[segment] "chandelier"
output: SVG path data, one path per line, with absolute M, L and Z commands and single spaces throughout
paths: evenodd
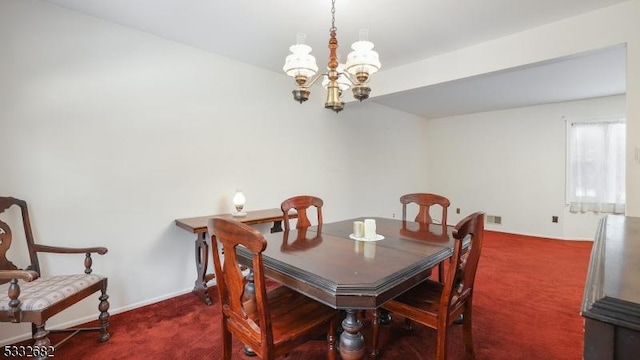
M 351 47 L 353 51 L 348 55 L 346 64 L 340 64 L 337 56 L 338 42 L 336 35 L 337 29 L 335 25 L 335 0 L 332 0 L 330 37 L 328 46 L 329 50 L 328 72 L 319 74 L 314 55 L 310 55 L 312 48 L 304 43 L 305 39 L 305 34 L 298 34 L 297 43 L 288 49 L 292 52 L 286 58 L 283 68 L 284 72 L 295 79 L 296 87 L 292 92 L 295 101 L 302 103 L 308 99 L 311 93 L 309 89 L 319 78 L 323 78 L 322 84 L 326 88 L 327 92 L 325 107 L 338 113 L 345 107 L 342 101 L 342 92 L 351 88 L 355 99 L 361 101 L 367 99 L 371 91 L 368 82 L 370 76 L 379 70 L 381 66 L 377 52 L 373 50 L 374 44 L 368 41 L 368 30 L 360 30 L 359 41 L 354 42 Z

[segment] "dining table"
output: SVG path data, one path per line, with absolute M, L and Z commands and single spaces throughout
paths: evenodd
M 354 221 L 362 221 L 366 218 L 355 218 L 298 229 L 286 230 L 280 233 L 264 234 L 268 246 L 262 254 L 265 275 L 290 288 L 338 310 L 343 310 L 347 314 L 341 324 L 342 330 L 338 347 L 342 359 L 362 359 L 365 353 L 365 343 L 361 330 L 363 325 L 357 314 L 362 310 L 373 310 L 429 278 L 433 267 L 452 256 L 454 240 L 452 235 L 453 227 L 437 224 L 424 224 L 408 221 L 375 217 L 368 217 L 376 222 L 376 237 L 368 239 L 356 238 L 353 233 Z M 240 246 L 237 250 L 239 263 L 251 267 L 251 254 Z

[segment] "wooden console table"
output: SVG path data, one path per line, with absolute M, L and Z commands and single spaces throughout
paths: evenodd
M 195 252 L 197 276 L 193 292 L 197 294 L 208 306 L 212 304 L 206 283 L 216 276 L 212 273 L 207 274 L 209 251 L 209 244 L 207 241 L 207 224 L 208 220 L 215 217 L 232 219 L 250 225 L 274 222 L 270 233 L 282 231 L 282 223 L 283 217 L 282 210 L 278 208 L 271 209 L 252 211 L 247 211 L 245 216 L 239 217 L 234 217 L 230 213 L 190 218 L 176 219 L 175 223 L 177 226 L 190 232 L 196 234 L 195 247 Z M 297 213 L 290 213 L 289 218 L 297 218 Z
M 640 352 L 640 295 L 640 230 L 640 217 L 606 216 L 600 222 L 593 246 L 581 312 L 584 319 L 584 345 L 583 360 L 627 360 L 637 359 Z

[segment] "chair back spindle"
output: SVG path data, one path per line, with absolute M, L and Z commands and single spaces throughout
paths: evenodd
M 295 196 L 285 200 L 281 204 L 281 208 L 283 212 L 283 215 L 285 230 L 290 229 L 289 218 L 289 211 L 294 208 L 297 212 L 297 220 L 296 229 L 305 228 L 312 225 L 307 213 L 309 208 L 315 207 L 317 215 L 317 225 L 322 225 L 323 222 L 322 213 L 323 200 L 318 197 L 306 195 L 299 196 Z
M 430 214 L 430 208 L 435 205 L 439 205 L 442 209 L 441 219 L 439 220 L 442 225 L 447 225 L 447 210 L 450 205 L 450 201 L 445 197 L 440 195 L 427 193 L 413 193 L 409 194 L 401 195 L 400 201 L 402 204 L 402 217 L 403 221 L 407 221 L 407 205 L 413 203 L 417 204 L 419 208 L 418 213 L 414 221 L 423 224 L 429 224 L 434 222 Z

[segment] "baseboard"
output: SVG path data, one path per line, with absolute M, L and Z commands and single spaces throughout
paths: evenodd
M 187 288 L 189 289 L 184 289 L 174 292 L 162 295 L 154 298 L 148 299 L 135 303 L 120 307 L 108 312 L 112 315 L 136 309 L 145 306 L 157 303 L 168 299 L 188 293 L 192 292 L 194 288 Z M 90 319 L 79 323 L 83 323 L 94 320 Z
M 116 308 L 110 309 L 109 310 L 110 315 L 115 315 L 124 312 L 132 310 L 159 302 L 181 295 L 191 292 L 193 288 L 188 288 L 160 296 L 124 306 Z M 91 315 L 76 319 L 63 323 L 57 324 L 46 328 L 50 330 L 57 330 L 71 328 L 97 319 L 97 314 L 95 315 Z M 0 346 L 10 345 L 33 338 L 30 331 L 7 339 L 0 339 Z M 28 324 L 27 322 L 22 324 Z
M 11 338 L 5 339 L 0 340 L 0 346 L 10 345 L 13 344 L 27 340 L 31 338 L 32 338 L 31 333 L 26 333 L 28 334 L 22 334 Z
M 545 235 L 536 234 L 530 233 L 516 232 L 510 231 L 506 231 L 495 229 L 486 229 L 485 227 L 485 231 L 509 234 L 517 235 L 534 237 L 541 238 L 557 240 L 570 241 L 592 241 L 595 239 L 591 238 L 580 239 L 572 238 L 568 238 L 556 237 Z

